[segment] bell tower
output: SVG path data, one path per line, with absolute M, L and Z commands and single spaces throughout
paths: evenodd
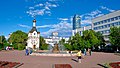
M 33 27 L 36 27 L 36 20 L 34 18 L 33 23 Z

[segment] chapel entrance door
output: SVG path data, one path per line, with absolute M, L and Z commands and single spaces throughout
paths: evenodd
M 36 49 L 36 45 L 33 45 L 33 49 Z

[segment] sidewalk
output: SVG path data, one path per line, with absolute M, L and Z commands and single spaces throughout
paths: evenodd
M 115 61 L 120 61 L 120 56 L 115 55 L 112 53 L 104 53 L 94 52 L 93 51 L 92 56 L 85 56 L 83 60 L 82 58 L 82 63 L 78 63 L 74 60 L 77 60 L 77 57 L 56 57 L 40 56 L 25 56 L 25 52 L 23 51 L 19 51 L 13 50 L 15 51 L 5 52 L 0 52 L 0 60 L 3 61 L 10 61 L 24 63 L 23 65 L 18 68 L 53 68 L 51 67 L 55 64 L 69 64 L 74 68 L 102 68 L 102 67 L 98 65 L 98 64 L 110 62 Z

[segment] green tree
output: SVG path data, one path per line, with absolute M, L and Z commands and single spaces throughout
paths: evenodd
M 59 44 L 63 44 L 61 45 L 65 44 L 65 39 L 61 39 L 59 42 Z
M 105 43 L 104 36 L 99 32 L 95 32 L 95 36 L 97 37 L 99 41 L 98 45 L 105 45 Z
M 3 36 L 0 36 L 0 49 L 3 49 L 4 48 L 6 43 L 7 43 L 5 36 L 1 35 Z
M 43 50 L 47 50 L 48 48 L 48 44 L 46 44 L 44 39 L 41 35 L 40 38 L 40 49 Z
M 120 48 L 120 27 L 111 27 L 110 30 L 110 41 L 112 45 L 115 50 L 119 48 Z
M 78 32 L 77 34 L 76 32 L 75 36 L 73 36 L 68 40 L 70 41 L 68 41 L 70 45 L 71 45 L 73 50 L 80 50 L 84 48 L 85 47 L 84 42 L 84 41 Z
M 97 37 L 95 35 L 95 31 L 91 30 L 85 30 L 87 31 L 83 31 L 83 39 L 85 40 L 85 44 L 87 48 L 91 48 L 97 46 L 97 43 L 99 43 L 99 41 Z
M 65 43 L 64 46 L 66 50 L 73 50 L 73 46 L 67 43 Z
M 105 43 L 104 36 L 99 32 L 95 32 L 95 36 L 97 37 L 98 41 L 97 45 L 95 46 L 96 48 L 94 49 L 98 50 L 98 46 L 103 47 L 101 48 L 105 47 Z
M 23 32 L 19 30 L 18 30 L 14 32 L 13 32 L 8 40 L 10 44 L 11 43 L 12 43 L 15 49 L 19 49 L 20 50 L 24 49 L 27 43 L 26 44 L 27 38 L 28 38 L 27 33 Z

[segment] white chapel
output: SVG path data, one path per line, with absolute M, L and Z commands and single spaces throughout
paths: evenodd
M 40 36 L 40 32 L 37 31 L 36 26 L 36 20 L 34 18 L 33 22 L 33 26 L 31 30 L 29 31 L 28 36 L 27 44 L 27 48 L 32 48 L 34 50 L 39 49 L 39 42 L 40 44 L 39 40 Z

